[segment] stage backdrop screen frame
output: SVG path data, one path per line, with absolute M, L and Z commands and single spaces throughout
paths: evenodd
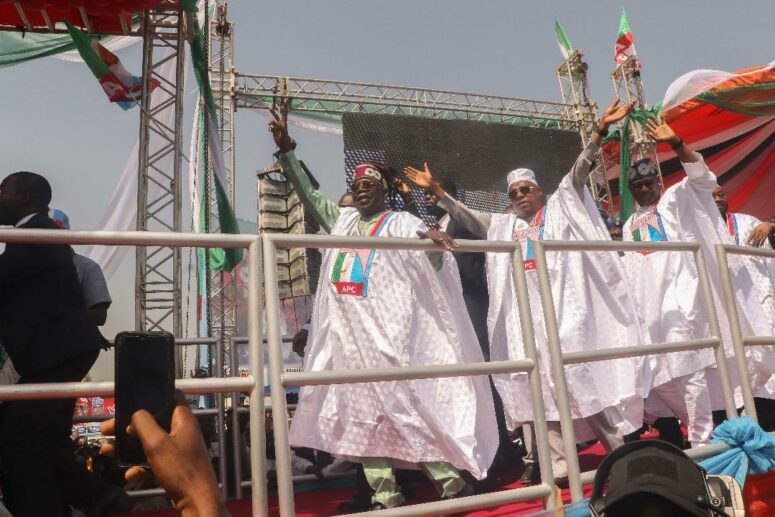
M 467 120 L 447 120 L 398 115 L 346 113 L 342 115 L 347 185 L 351 182 L 355 166 L 365 160 L 377 160 L 387 163 L 402 173 L 403 167 L 410 165 L 420 169 L 427 160 L 435 177 L 449 179 L 457 185 L 461 200 L 472 208 L 495 213 L 502 212 L 508 205 L 506 178 L 509 171 L 523 167 L 534 171 L 545 195 L 554 192 L 563 176 L 569 172 L 582 148 L 579 132 L 554 128 L 543 128 Z M 418 206 L 422 208 L 422 192 L 414 188 L 412 194 Z

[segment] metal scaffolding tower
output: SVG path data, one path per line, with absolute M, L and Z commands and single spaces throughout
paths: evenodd
M 648 109 L 642 84 L 639 65 L 636 56 L 631 56 L 624 62 L 618 65 L 611 74 L 615 94 L 625 102 L 636 101 L 636 108 L 643 110 Z M 649 139 L 642 125 L 633 119 L 629 133 L 630 137 L 628 143 L 622 142 L 621 145 L 630 145 L 632 161 L 645 157 L 650 157 L 657 169 L 659 182 L 664 187 L 655 143 Z
M 233 38 L 234 24 L 227 19 L 227 4 L 219 4 L 209 26 L 209 73 L 218 113 L 219 139 L 223 154 L 230 205 L 235 206 L 234 180 L 235 176 L 235 154 L 234 127 L 235 99 L 234 95 L 235 79 Z M 237 334 L 236 307 L 237 297 L 235 276 L 229 273 L 211 272 L 209 279 L 210 287 L 208 323 L 211 336 L 221 336 L 227 343 L 227 349 L 231 348 L 229 340 Z M 217 225 L 218 221 L 214 180 L 209 180 L 210 190 L 210 198 L 209 216 L 211 231 L 218 231 Z M 229 354 L 233 360 L 237 356 Z
M 184 15 L 178 5 L 163 6 L 145 13 L 143 23 L 143 84 L 141 106 L 137 229 L 141 231 L 181 231 L 181 132 L 184 66 Z M 166 330 L 177 336 L 182 336 L 181 299 L 181 270 L 180 249 L 165 247 L 136 247 L 136 288 L 135 325 L 138 330 Z M 158 136 L 159 145 L 151 145 L 151 134 Z M 157 81 L 159 85 L 151 92 L 152 87 Z M 175 68 L 172 74 L 166 66 Z
M 557 69 L 557 73 L 563 102 L 569 105 L 566 118 L 574 119 L 584 146 L 590 141 L 598 121 L 598 106 L 591 98 L 587 75 L 588 66 L 583 59 L 583 53 L 578 50 L 574 50 Z M 597 205 L 609 209 L 613 206 L 610 186 L 606 175 L 608 168 L 609 161 L 601 151 L 594 169 L 590 174 L 589 181 L 590 190 Z

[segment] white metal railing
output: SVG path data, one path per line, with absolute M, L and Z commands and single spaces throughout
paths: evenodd
M 739 316 L 728 260 L 728 254 L 752 256 L 775 261 L 775 251 L 765 249 L 739 246 L 716 244 L 716 250 L 722 287 L 723 300 L 729 323 L 736 363 L 741 385 L 741 390 L 746 414 L 758 422 L 758 416 L 756 412 L 750 378 L 747 366 L 745 351 L 745 347 L 775 345 L 775 336 L 743 336 Z
M 535 243 L 536 265 L 549 349 L 573 501 L 581 500 L 581 484 L 591 481 L 594 472 L 579 473 L 564 368 L 567 364 L 707 348 L 715 350 L 727 415 L 733 419 L 736 414 L 707 268 L 700 247 L 694 243 L 650 243 L 542 241 Z M 351 371 L 284 372 L 283 368 L 275 262 L 276 248 L 302 247 L 333 248 L 358 246 L 386 250 L 439 250 L 433 243 L 416 239 L 320 236 L 316 235 L 248 235 L 42 230 L 0 230 L 0 242 L 192 247 L 246 248 L 248 265 L 248 338 L 231 338 L 235 344 L 247 341 L 250 376 L 177 380 L 176 387 L 186 393 L 250 393 L 251 481 L 242 482 L 235 477 L 236 486 L 251 486 L 253 515 L 266 516 L 268 512 L 265 467 L 265 441 L 263 360 L 261 318 L 266 300 L 268 355 L 272 407 L 276 417 L 274 428 L 280 513 L 284 517 L 294 516 L 293 483 L 290 468 L 290 451 L 287 420 L 285 387 L 515 372 L 526 372 L 529 376 L 539 460 L 542 466 L 551 466 L 540 376 L 536 363 L 535 339 L 524 268 L 512 268 L 526 357 L 522 360 L 501 361 L 419 367 L 380 368 Z M 678 343 L 662 343 L 587 352 L 562 353 L 545 254 L 549 251 L 643 251 L 691 251 L 696 261 L 702 295 L 709 317 L 711 337 Z M 404 516 L 465 511 L 513 502 L 542 498 L 550 508 L 555 502 L 556 489 L 551 468 L 541 468 L 541 484 L 537 486 L 380 511 L 377 515 Z M 113 395 L 113 382 L 90 382 L 0 386 L 0 400 Z M 725 253 L 746 254 L 775 259 L 775 252 L 731 246 L 717 247 L 736 355 L 743 357 L 744 346 L 773 344 L 775 337 L 745 337 L 741 336 Z M 518 243 L 499 241 L 461 241 L 458 251 L 511 253 L 514 263 L 522 263 L 522 253 Z M 689 451 L 693 457 L 703 457 L 725 450 L 726 446 L 714 445 Z M 178 344 L 218 343 L 220 338 L 195 338 Z M 132 493 L 134 497 L 160 494 L 159 489 Z M 755 417 L 752 398 L 746 401 L 746 410 Z M 740 380 L 751 391 L 746 369 Z M 235 440 L 234 449 L 239 449 L 239 442 Z M 745 360 L 737 365 L 745 369 Z
M 705 260 L 698 243 L 664 242 L 578 241 L 536 241 L 534 248 L 540 294 L 547 334 L 547 344 L 556 391 L 557 405 L 560 417 L 561 432 L 565 451 L 571 497 L 574 502 L 583 500 L 582 483 L 564 368 L 568 364 L 587 362 L 706 348 L 714 348 L 727 418 L 737 418 L 719 326 Z M 546 256 L 546 251 L 584 252 L 595 251 L 626 252 L 649 251 L 669 251 L 692 252 L 696 263 L 701 294 L 709 322 L 711 336 L 707 339 L 698 339 L 685 342 L 663 343 L 585 352 L 563 353 L 560 346 L 559 330 L 553 302 Z
M 294 507 L 288 426 L 281 423 L 288 421 L 285 405 L 285 388 L 291 386 L 316 385 L 352 382 L 371 382 L 511 372 L 525 372 L 529 375 L 539 461 L 543 465 L 551 465 L 548 444 L 548 433 L 544 410 L 540 376 L 536 361 L 535 341 L 527 291 L 525 273 L 522 268 L 513 268 L 513 278 L 517 292 L 520 321 L 524 334 L 526 360 L 472 363 L 459 365 L 440 365 L 417 367 L 383 368 L 343 371 L 283 372 L 275 260 L 277 248 L 319 248 L 360 247 L 388 250 L 439 250 L 437 246 L 426 240 L 411 239 L 275 234 L 265 234 L 263 238 L 263 255 L 265 295 L 267 315 L 267 336 L 269 340 L 269 362 L 270 388 L 274 415 L 274 439 L 280 516 L 287 517 L 295 515 Z M 368 515 L 405 516 L 466 511 L 501 504 L 543 498 L 548 507 L 554 507 L 554 479 L 550 468 L 542 468 L 541 473 L 541 484 L 537 486 L 385 510 Z M 500 241 L 458 241 L 458 251 L 483 251 L 512 254 L 512 258 L 521 262 L 522 252 L 519 243 Z
M 177 380 L 176 387 L 186 393 L 220 393 L 249 392 L 251 400 L 250 411 L 251 465 L 251 478 L 255 481 L 252 486 L 253 515 L 266 515 L 267 501 L 265 459 L 264 388 L 263 375 L 263 354 L 261 348 L 262 287 L 260 281 L 260 237 L 255 235 L 203 234 L 190 233 L 148 232 L 72 231 L 28 229 L 0 230 L 0 242 L 12 243 L 65 244 L 88 244 L 97 245 L 240 248 L 247 250 L 248 273 L 248 342 L 250 377 L 237 377 Z M 59 383 L 0 386 L 0 400 L 40 398 L 67 398 L 81 396 L 112 396 L 114 386 L 112 382 L 86 382 L 82 383 Z

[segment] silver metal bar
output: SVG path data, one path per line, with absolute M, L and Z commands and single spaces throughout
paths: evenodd
M 726 250 L 723 244 L 715 244 L 716 252 L 719 268 L 722 292 L 721 293 L 729 324 L 736 365 L 740 381 L 741 391 L 746 412 L 754 421 L 759 422 L 754 402 L 754 395 L 751 388 L 751 384 L 739 315 L 732 282 Z
M 695 261 L 697 266 L 698 278 L 704 304 L 709 323 L 711 336 L 716 337 L 721 340 L 721 333 L 707 267 L 703 252 L 698 248 L 694 253 Z M 727 365 L 725 347 L 721 345 L 714 350 L 721 387 L 726 413 L 728 419 L 733 419 L 738 417 L 729 375 Z
M 218 450 L 219 455 L 218 462 L 219 477 L 221 484 L 221 492 L 224 498 L 227 498 L 227 467 L 226 450 L 224 393 L 216 393 L 217 422 Z M 221 376 L 223 373 L 223 343 L 221 342 L 220 346 L 216 347 L 215 359 L 216 365 L 216 370 Z
M 517 247 L 512 253 L 512 278 L 518 305 L 520 324 L 522 331 L 524 349 L 526 358 L 532 361 L 535 366 L 528 373 L 533 414 L 533 424 L 538 455 L 539 465 L 545 465 L 540 470 L 542 483 L 550 487 L 550 495 L 544 498 L 544 502 L 547 508 L 554 508 L 556 498 L 551 495 L 556 490 L 548 441 L 548 429 L 546 418 L 540 369 L 538 364 L 534 329 L 527 285 L 526 275 L 523 267 L 516 267 L 524 261 L 520 242 Z
M 54 25 L 51 20 L 51 19 L 46 10 L 46 6 L 43 6 L 40 10 L 42 16 L 47 27 L 48 27 L 49 31 L 53 31 L 54 29 Z
M 69 382 L 67 383 L 45 383 L 8 385 L 0 386 L 0 400 L 24 400 L 87 397 L 99 396 L 105 397 L 114 395 L 114 382 Z M 246 377 L 213 378 L 199 379 L 176 379 L 176 388 L 186 393 L 221 393 L 230 392 L 235 390 L 246 391 L 253 387 L 254 381 L 252 376 Z
M 366 83 L 353 83 L 316 79 L 253 75 L 236 73 L 236 87 L 216 85 L 214 93 L 216 97 L 231 94 L 235 96 L 237 107 L 245 107 L 253 109 L 267 109 L 277 94 L 294 98 L 294 110 L 332 113 L 361 112 L 410 115 L 449 119 L 469 119 L 523 124 L 527 122 L 537 126 L 567 123 L 571 126 L 576 120 L 568 115 L 573 107 L 569 104 L 489 95 Z
M 123 11 L 118 14 L 118 15 L 123 35 L 128 35 L 130 31 L 130 26 L 127 25 L 125 17 L 125 13 Z M 131 23 L 131 17 L 130 19 L 130 25 Z
M 255 237 L 248 250 L 248 317 L 249 359 L 251 376 L 250 405 L 250 424 L 249 429 L 251 442 L 250 457 L 251 478 L 254 482 L 251 488 L 252 504 L 252 516 L 266 517 L 268 513 L 268 508 L 266 470 L 266 438 L 264 400 L 264 365 L 261 322 L 263 311 L 262 297 L 261 242 L 260 238 Z
M 570 408 L 569 394 L 564 369 L 564 364 L 560 341 L 557 319 L 554 307 L 550 281 L 544 246 L 544 241 L 533 241 L 540 295 L 547 335 L 547 346 L 551 360 L 552 376 L 555 386 L 555 393 L 559 415 L 566 460 L 571 497 L 574 502 L 583 500 L 583 494 L 580 483 L 580 469 L 578 461 L 572 415 Z
M 11 243 L 60 244 L 126 245 L 131 246 L 151 246 L 194 247 L 209 248 L 213 247 L 228 248 L 247 248 L 255 237 L 250 235 L 242 234 L 214 234 L 171 232 L 133 231 L 93 231 L 71 230 L 64 232 L 57 230 L 31 229 L 0 229 L 0 242 Z
M 22 5 L 18 1 L 13 3 L 26 29 L 28 30 L 32 28 L 32 26 L 26 14 Z
M 88 33 L 91 34 L 93 31 L 92 26 L 89 20 L 89 18 L 83 6 L 79 6 L 78 10 L 81 16 L 81 18 Z
M 368 368 L 353 370 L 334 370 L 303 372 L 286 372 L 281 374 L 281 382 L 284 387 L 292 387 L 312 385 L 321 385 L 409 380 L 460 376 L 483 375 L 502 373 L 527 372 L 533 368 L 534 364 L 533 360 L 517 360 L 469 363 L 395 367 L 381 368 Z
M 771 259 L 775 259 L 775 250 L 760 248 L 756 248 L 748 246 L 730 245 L 723 245 L 723 247 L 726 251 L 727 254 L 747 255 Z M 717 247 L 722 245 L 718 243 Z
M 272 240 L 264 234 L 263 239 L 264 280 L 269 361 L 269 379 L 274 418 L 273 430 L 275 443 L 276 471 L 280 517 L 291 517 L 295 514 L 293 492 L 288 423 L 288 415 L 286 405 L 286 394 L 282 376 L 283 368 L 281 335 L 279 323 L 280 317 L 278 302 L 278 282 L 276 268 L 276 249 Z
M 574 241 L 542 240 L 541 244 L 546 251 L 570 251 L 574 252 L 587 251 L 655 251 L 695 251 L 701 248 L 698 243 L 684 242 L 645 242 L 641 241 L 637 242 L 631 241 Z
M 689 340 L 684 342 L 674 342 L 631 346 L 611 349 L 582 351 L 574 352 L 566 352 L 563 356 L 565 365 L 624 358 L 643 356 L 655 354 L 720 347 L 721 341 L 715 338 Z
M 770 346 L 775 345 L 775 336 L 747 336 L 743 338 L 743 345 L 747 347 L 750 346 Z
M 242 459 L 241 455 L 242 443 L 242 436 L 240 426 L 240 418 L 239 414 L 240 404 L 240 393 L 235 391 L 231 393 L 232 401 L 231 429 L 232 433 L 232 455 L 234 479 L 235 499 L 242 499 L 242 486 L 240 482 L 242 478 Z M 237 376 L 239 372 L 238 364 L 239 360 L 235 343 L 231 339 L 229 346 L 231 376 Z
M 460 513 L 478 509 L 543 498 L 548 498 L 552 492 L 552 487 L 543 483 L 539 485 L 472 496 L 426 503 L 384 510 L 352 514 L 348 514 L 348 517 L 405 517 Z
M 266 234 L 264 238 L 269 239 L 277 248 L 304 248 L 308 247 L 323 248 L 356 247 L 361 246 L 376 249 L 412 250 L 423 251 L 437 251 L 444 249 L 440 246 L 427 239 L 416 239 L 387 237 L 375 239 L 370 237 L 333 236 L 323 235 L 295 234 Z M 514 242 L 504 241 L 457 240 L 458 247 L 454 251 L 469 252 L 512 252 L 515 248 Z
M 84 415 L 76 415 L 72 418 L 74 423 L 82 423 L 101 422 L 112 418 L 116 415 L 108 413 L 100 413 L 102 414 Z M 213 416 L 217 415 L 217 409 L 195 409 L 191 411 L 196 417 Z

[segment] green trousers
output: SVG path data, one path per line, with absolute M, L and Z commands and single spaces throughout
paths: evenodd
M 361 458 L 365 476 L 368 483 L 375 492 L 372 498 L 372 503 L 379 503 L 388 508 L 400 507 L 404 502 L 404 498 L 395 480 L 395 472 L 392 461 L 388 458 Z M 439 461 L 422 463 L 418 464 L 422 471 L 429 477 L 440 496 L 444 498 L 456 494 L 465 487 L 465 482 L 456 468 L 447 462 Z

